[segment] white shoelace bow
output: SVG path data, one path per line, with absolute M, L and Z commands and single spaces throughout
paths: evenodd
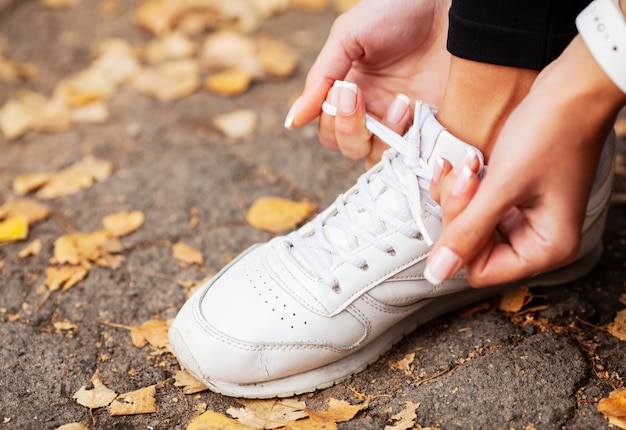
M 323 211 L 312 221 L 314 228 L 313 233 L 302 238 L 297 230 L 288 235 L 293 247 L 324 282 L 334 289 L 339 288 L 339 283 L 332 270 L 334 256 L 364 270 L 369 268 L 368 262 L 353 250 L 359 246 L 360 241 L 369 243 L 383 252 L 395 254 L 393 247 L 353 220 L 346 206 L 351 204 L 360 211 L 368 214 L 375 231 L 380 233 L 393 229 L 410 238 L 422 238 L 431 246 L 433 242 L 423 222 L 423 209 L 437 217 L 441 218 L 441 208 L 430 196 L 428 191 L 432 172 L 426 160 L 421 157 L 420 147 L 421 139 L 421 119 L 422 109 L 431 109 L 417 101 L 415 109 L 414 123 L 404 138 L 370 116 L 366 115 L 366 128 L 390 146 L 384 153 L 378 168 L 374 168 L 359 177 L 357 184 L 357 192 L 339 195 L 335 202 L 336 212 L 329 215 Z M 407 210 L 410 215 L 410 220 L 402 220 L 378 203 L 370 185 L 374 181 L 379 181 L 384 184 L 385 192 L 392 190 L 394 196 Z M 331 226 L 342 231 L 346 241 L 340 245 L 327 236 L 325 226 Z M 337 108 L 324 101 L 323 112 L 334 116 Z

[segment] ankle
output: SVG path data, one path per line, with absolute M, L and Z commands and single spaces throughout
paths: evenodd
M 452 57 L 448 83 L 437 117 L 440 122 L 455 136 L 481 150 L 487 161 L 495 142 L 496 138 L 509 115 L 529 91 L 538 72 L 533 70 L 477 62 L 456 57 Z

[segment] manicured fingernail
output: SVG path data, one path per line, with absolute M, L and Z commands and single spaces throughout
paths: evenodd
M 462 263 L 460 257 L 447 247 L 440 247 L 434 255 L 432 255 L 428 263 L 424 272 L 424 276 L 428 282 L 433 285 L 437 285 L 450 277 L 460 270 L 462 266 Z
M 403 94 L 398 94 L 388 110 L 386 117 L 386 122 L 391 125 L 398 124 L 402 120 L 406 113 L 409 107 L 410 103 L 409 97 Z
M 464 154 L 459 160 L 454 167 L 455 174 L 460 175 L 461 171 L 464 166 L 471 166 L 476 158 L 476 154 L 474 150 L 468 147 Z
M 432 182 L 438 183 L 441 178 L 443 172 L 444 162 L 443 158 L 439 156 L 435 159 L 435 162 L 433 166 Z
M 337 100 L 337 106 L 342 113 L 347 114 L 351 114 L 356 109 L 357 89 L 356 84 L 348 82 L 342 81 L 335 81 L 333 89 L 338 92 L 336 94 Z M 333 94 L 331 97 L 335 95 Z
M 293 124 L 295 116 L 295 114 L 302 97 L 298 97 L 289 110 L 284 123 L 284 127 L 288 129 L 289 129 L 293 128 Z
M 452 188 L 452 196 L 458 196 L 464 190 L 472 176 L 473 173 L 467 164 L 463 166 L 461 171 L 458 175 Z

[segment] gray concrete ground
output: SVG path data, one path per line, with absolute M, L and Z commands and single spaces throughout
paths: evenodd
M 243 96 L 225 99 L 201 91 L 175 102 L 162 103 L 124 87 L 111 99 L 111 118 L 103 125 L 84 125 L 60 134 L 29 133 L 13 143 L 0 138 L 0 203 L 12 198 L 11 182 L 19 173 L 64 168 L 88 153 L 115 163 L 111 178 L 77 194 L 48 201 L 55 214 L 34 227 L 28 238 L 44 242 L 40 256 L 17 258 L 26 242 L 0 245 L 0 429 L 53 428 L 76 421 L 94 428 L 184 428 L 204 407 L 222 413 L 237 401 L 209 392 L 185 396 L 169 379 L 178 368 L 175 358 L 168 354 L 153 356 L 149 347 L 133 347 L 127 331 L 101 324 L 106 321 L 135 326 L 153 318 L 171 319 L 184 300 L 185 291 L 175 280 L 196 281 L 216 271 L 249 244 L 272 237 L 245 224 L 243 210 L 259 196 L 272 195 L 315 201 L 323 208 L 356 179 L 362 167 L 320 147 L 313 125 L 287 133 L 281 123 L 335 17 L 331 12 L 314 14 L 288 12 L 266 22 L 261 31 L 299 42 L 302 63 L 293 79 L 256 84 Z M 357 403 L 356 392 L 371 396 L 369 406 L 350 421 L 339 424 L 340 429 L 383 429 L 408 401 L 419 402 L 416 423 L 446 429 L 560 429 L 607 429 L 608 423 L 596 410 L 597 401 L 624 384 L 626 344 L 601 329 L 613 321 L 626 285 L 626 208 L 616 203 L 611 210 L 605 236 L 605 254 L 597 269 L 580 281 L 539 291 L 528 307 L 540 306 L 544 309 L 512 316 L 498 310 L 498 297 L 486 302 L 479 312 L 453 312 L 418 329 L 367 370 L 336 386 L 301 398 L 314 408 L 330 397 Z M 25 86 L 49 95 L 57 81 L 91 62 L 90 48 L 108 36 L 120 36 L 138 44 L 149 37 L 131 22 L 135 1 L 119 2 L 120 17 L 106 20 L 98 17 L 98 2 L 85 0 L 77 6 L 55 12 L 33 1 L 18 1 L 0 13 L 0 37 L 7 38 L 10 57 L 36 63 L 41 72 L 33 82 L 14 87 L 0 82 L 0 105 Z M 83 232 L 99 229 L 102 216 L 122 210 L 143 210 L 146 223 L 136 232 L 122 239 L 125 259 L 118 269 L 93 268 L 86 279 L 66 293 L 56 292 L 43 304 L 40 290 L 56 238 L 66 233 L 66 225 Z M 157 413 L 112 417 L 103 408 L 91 412 L 74 401 L 71 396 L 96 372 L 117 394 L 157 383 Z M 239 108 L 254 108 L 261 117 L 256 135 L 238 142 L 226 139 L 210 125 L 214 115 Z M 202 251 L 206 264 L 184 268 L 172 257 L 171 244 L 182 241 Z M 414 352 L 406 371 L 389 366 Z M 59 332 L 52 323 L 68 320 L 77 328 Z M 626 192 L 625 179 L 618 175 L 616 191 Z M 192 212 L 198 215 L 198 226 L 190 228 Z

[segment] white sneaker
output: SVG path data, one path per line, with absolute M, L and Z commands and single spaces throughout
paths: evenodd
M 440 155 L 455 164 L 469 149 L 483 162 L 480 151 L 454 137 L 438 123 L 430 106 L 417 104 L 415 125 L 404 138 L 369 118 L 367 127 L 391 146 L 380 163 L 361 176 L 355 186 L 337 198 L 335 203 L 297 231 L 251 247 L 200 288 L 181 309 L 170 330 L 170 344 L 181 365 L 214 391 L 231 396 L 254 398 L 285 397 L 331 386 L 362 370 L 417 326 L 454 309 L 499 293 L 512 285 L 481 289 L 470 288 L 463 272 L 435 287 L 424 279 L 425 263 L 433 242 L 441 233 L 440 207 L 430 198 L 431 163 Z M 602 237 L 613 176 L 614 138 L 605 145 L 585 223 L 580 258 L 573 264 L 523 281 L 530 286 L 563 283 L 579 278 L 592 269 L 602 253 Z

